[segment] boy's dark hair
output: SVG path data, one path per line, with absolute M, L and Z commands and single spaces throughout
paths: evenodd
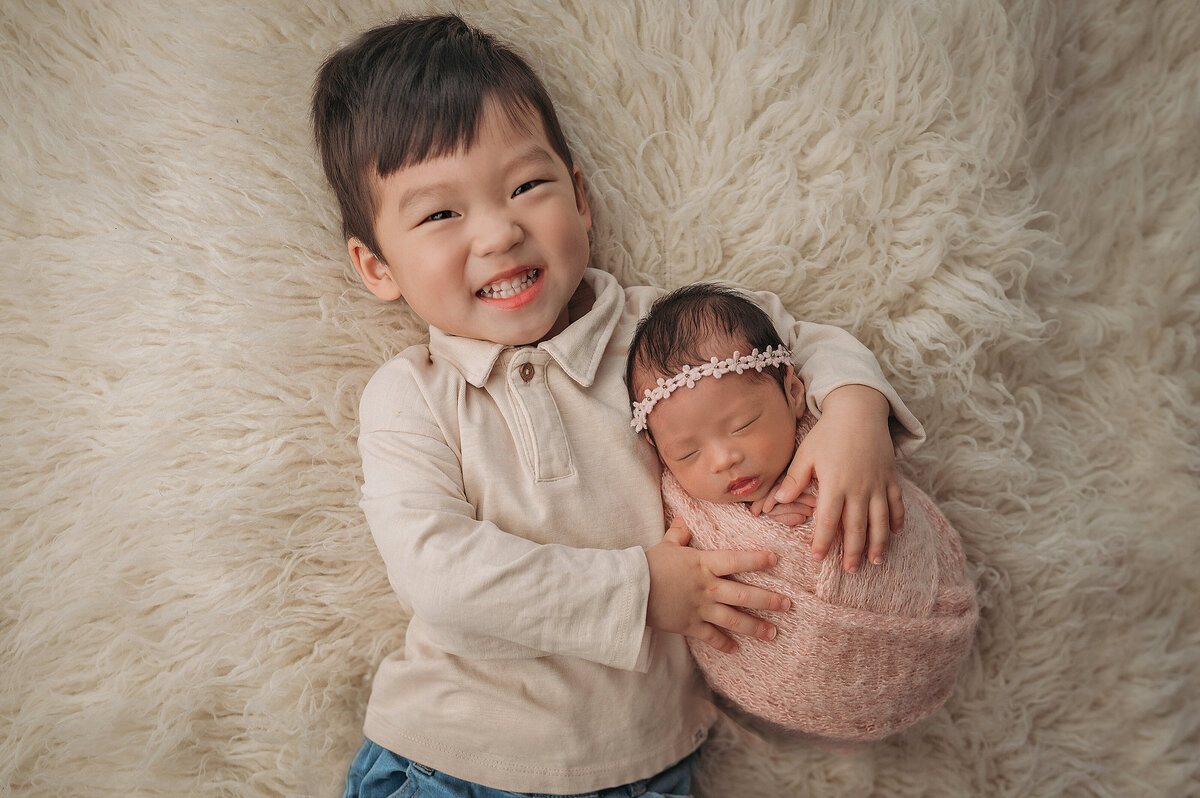
M 453 15 L 404 19 L 370 30 L 329 57 L 319 70 L 314 84 L 312 111 L 315 138 L 327 178 L 340 204 L 344 236 L 357 238 L 382 259 L 373 225 L 378 206 L 376 178 L 384 178 L 404 167 L 449 154 L 473 143 L 485 101 L 496 100 L 515 124 L 527 125 L 531 116 L 539 117 L 549 142 L 571 172 L 573 162 L 551 100 L 542 82 L 524 60 L 509 48 Z
M 638 324 L 632 339 L 626 365 L 625 378 L 631 401 L 638 401 L 643 397 L 634 395 L 634 374 L 639 370 L 654 377 L 672 377 L 686 366 L 699 366 L 713 355 L 701 351 L 701 344 L 715 336 L 727 338 L 745 354 L 756 348 L 761 352 L 768 347 L 783 347 L 784 343 L 767 314 L 748 297 L 737 290 L 711 283 L 698 283 L 680 288 L 659 298 Z M 787 372 L 784 366 L 765 367 L 763 372 L 747 371 L 744 376 L 775 380 L 784 390 Z M 732 350 L 723 356 L 732 356 Z

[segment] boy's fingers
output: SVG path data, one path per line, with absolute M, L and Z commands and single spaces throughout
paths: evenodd
M 866 545 L 868 520 L 865 509 L 858 502 L 848 502 L 843 509 L 843 525 L 844 535 L 843 566 L 846 571 L 852 573 L 857 572 L 862 553 Z
M 776 632 L 774 625 L 723 604 L 715 604 L 703 616 L 706 621 L 720 629 L 763 640 L 769 640 L 774 639 Z
M 723 580 L 713 591 L 713 597 L 720 605 L 764 611 L 784 611 L 790 609 L 791 601 L 788 597 L 765 589 L 731 580 Z
M 867 539 L 866 531 L 860 528 L 852 530 L 848 528 L 844 530 L 843 569 L 849 573 L 856 573 L 859 569 L 862 553 L 865 547 Z
M 904 525 L 905 515 L 902 490 L 897 481 L 889 485 L 887 492 L 888 500 L 888 509 L 890 516 L 890 529 L 893 534 L 901 534 Z
M 763 509 L 766 513 L 773 509 L 776 505 L 790 502 L 793 498 L 792 493 L 798 493 L 795 488 L 796 479 L 789 474 L 785 473 L 764 499 L 763 502 Z
M 810 550 L 818 560 L 823 559 L 827 554 L 837 534 L 842 514 L 842 500 L 834 500 L 823 494 L 818 501 L 815 530 Z
M 686 546 L 690 541 L 691 534 L 685 523 L 681 517 L 676 517 L 665 534 L 664 539 L 681 546 Z
M 704 624 L 702 629 L 698 630 L 696 634 L 692 635 L 695 639 L 700 640 L 715 649 L 724 653 L 733 653 L 737 650 L 737 646 L 734 640 L 711 624 Z
M 872 500 L 869 511 L 870 525 L 868 536 L 868 560 L 873 565 L 881 565 L 889 539 L 889 509 L 887 501 L 880 497 Z
M 705 553 L 704 559 L 705 564 L 713 575 L 723 577 L 735 574 L 762 570 L 772 567 L 777 560 L 773 553 L 762 551 L 715 551 Z
M 771 494 L 769 498 L 773 498 L 777 503 L 788 503 L 794 501 L 811 482 L 813 474 L 813 467 L 811 463 L 793 461 L 792 465 L 782 479 L 779 485 Z

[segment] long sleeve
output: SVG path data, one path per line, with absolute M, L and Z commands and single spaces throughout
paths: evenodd
M 561 540 L 555 530 L 518 529 L 516 534 L 481 516 L 464 483 L 463 458 L 476 452 L 464 452 L 459 433 L 458 407 L 453 401 L 436 404 L 431 398 L 445 396 L 444 375 L 418 358 L 400 357 L 376 375 L 362 398 L 360 445 L 364 479 L 361 504 L 396 594 L 413 609 L 413 623 L 422 638 L 453 654 L 476 659 L 568 655 L 623 669 L 644 667 L 648 638 L 644 622 L 649 577 L 643 550 L 635 544 L 609 549 L 614 540 L 597 540 L 594 549 L 532 540 L 539 532 Z M 573 515 L 558 497 L 546 493 L 544 502 L 556 502 L 559 511 L 549 523 L 570 523 Z M 514 479 L 498 462 L 496 480 Z M 514 486 L 513 502 L 536 502 L 522 499 L 520 486 Z M 475 441 L 481 451 L 498 450 L 501 439 L 495 449 L 484 441 Z M 503 438 L 505 431 L 493 422 L 489 431 Z
M 880 392 L 888 401 L 891 407 L 893 440 L 899 454 L 911 454 L 924 442 L 926 436 L 923 426 L 905 405 L 883 374 L 874 355 L 851 334 L 837 327 L 795 320 L 786 310 L 777 296 L 768 292 L 750 292 L 751 296 L 768 314 L 791 350 L 801 378 L 806 387 L 806 402 L 810 411 L 819 418 L 824 398 L 836 388 L 853 384 L 868 386 Z

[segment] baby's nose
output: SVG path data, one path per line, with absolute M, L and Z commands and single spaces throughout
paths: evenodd
M 715 447 L 712 456 L 712 460 L 715 471 L 724 471 L 741 462 L 742 458 L 740 451 L 736 447 L 728 446 L 723 446 L 719 447 Z

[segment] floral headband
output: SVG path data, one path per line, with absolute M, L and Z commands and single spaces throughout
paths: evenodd
M 699 379 L 706 376 L 718 378 L 730 372 L 741 374 L 747 369 L 753 369 L 760 373 L 765 367 L 791 364 L 791 352 L 786 348 L 768 346 L 764 352 L 754 349 L 750 355 L 741 356 L 735 349 L 732 357 L 720 361 L 715 357 L 700 367 L 686 366 L 670 379 L 659 378 L 655 389 L 645 389 L 643 400 L 632 404 L 632 426 L 636 433 L 647 429 L 647 418 L 654 406 L 681 387 L 692 388 Z

